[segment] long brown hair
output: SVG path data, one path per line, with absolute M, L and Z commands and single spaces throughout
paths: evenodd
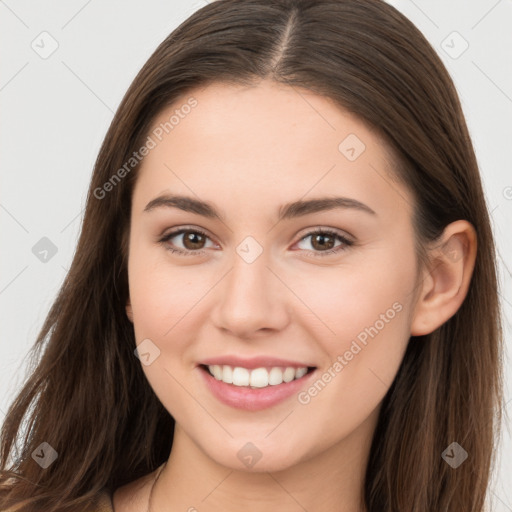
M 133 352 L 135 345 L 133 326 L 126 317 L 127 281 L 127 245 L 132 193 L 138 165 L 112 184 L 103 198 L 98 192 L 142 145 L 157 114 L 198 87 L 215 82 L 254 84 L 263 78 L 306 89 L 329 98 L 364 121 L 382 136 L 396 159 L 396 175 L 416 197 L 414 221 L 419 251 L 452 221 L 465 218 L 475 227 L 479 247 L 469 292 L 456 314 L 432 334 L 411 338 L 403 361 L 383 403 L 370 454 L 363 491 L 364 506 L 371 512 L 481 511 L 484 506 L 501 415 L 502 381 L 500 358 L 502 339 L 493 238 L 475 155 L 453 82 L 434 50 L 415 26 L 390 5 L 378 0 L 216 0 L 193 14 L 162 42 L 132 82 L 115 115 L 96 160 L 77 249 L 69 272 L 46 319 L 33 350 L 34 364 L 23 388 L 10 407 L 1 432 L 0 472 L 0 509 L 17 505 L 19 510 L 80 511 L 102 487 L 111 490 L 151 472 L 167 460 L 172 444 L 174 421 L 155 396 Z M 470 454 L 467 460 L 455 471 L 440 455 L 455 440 Z M 59 453 L 56 461 L 44 470 L 30 456 L 45 441 Z

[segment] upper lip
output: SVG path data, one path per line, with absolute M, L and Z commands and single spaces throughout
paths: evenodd
M 234 367 L 240 367 L 249 369 L 253 369 L 263 367 L 292 367 L 296 368 L 305 367 L 314 367 L 312 365 L 305 363 L 267 356 L 260 356 L 249 358 L 243 358 L 233 355 L 226 355 L 224 356 L 214 357 L 203 360 L 199 364 L 208 366 L 213 365 L 228 365 Z

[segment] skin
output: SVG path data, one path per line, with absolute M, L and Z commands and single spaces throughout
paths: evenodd
M 125 310 L 133 323 L 137 344 L 148 337 L 160 349 L 160 356 L 143 369 L 158 398 L 176 420 L 173 449 L 154 488 L 151 511 L 188 510 L 191 506 L 200 511 L 247 510 L 261 512 L 276 509 L 285 512 L 304 510 L 353 512 L 362 510 L 360 496 L 370 445 L 382 401 L 396 374 L 411 335 L 429 334 L 456 313 L 467 293 L 476 253 L 476 235 L 468 221 L 457 221 L 447 227 L 440 242 L 429 249 L 432 265 L 427 269 L 420 268 L 415 252 L 412 219 L 413 195 L 390 175 L 392 160 L 382 140 L 359 119 L 339 108 L 331 100 L 304 90 L 264 81 L 251 88 L 217 83 L 192 92 L 199 104 L 144 158 L 133 194 L 128 265 L 130 297 Z M 396 302 L 402 308 L 308 404 L 300 404 L 296 396 L 262 411 L 243 411 L 220 403 L 206 388 L 196 366 L 203 358 L 231 354 L 247 357 L 263 354 L 314 363 L 320 375 L 348 350 L 359 333 L 376 322 Z M 343 195 L 368 205 L 376 215 L 353 209 L 333 209 L 277 222 L 278 209 L 284 202 Z M 224 222 L 174 208 L 158 208 L 144 213 L 145 206 L 155 197 L 170 192 L 209 201 L 223 214 Z M 145 512 L 156 472 L 116 490 L 114 501 L 115 512 Z M 332 228 L 355 243 L 325 257 L 313 236 L 317 228 Z M 180 234 L 164 244 L 158 242 L 165 234 L 183 226 L 205 230 L 209 236 L 194 247 Z M 246 236 L 252 236 L 264 250 L 250 265 L 235 250 Z M 367 148 L 352 162 L 337 147 L 350 134 L 355 134 Z M 243 466 L 236 453 L 249 441 L 263 454 L 253 467 Z M 186 98 L 161 113 L 154 125 L 164 122 Z M 170 247 L 204 251 L 190 256 L 169 252 Z M 328 248 L 337 248 L 345 244 L 332 238 Z

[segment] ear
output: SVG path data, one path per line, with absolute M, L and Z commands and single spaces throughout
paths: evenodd
M 126 313 L 129 320 L 133 323 L 133 314 L 130 298 L 127 299 L 126 308 Z
M 443 324 L 455 314 L 465 299 L 469 286 L 475 263 L 477 247 L 477 241 L 476 232 L 472 224 L 464 220 L 458 220 L 448 225 L 441 236 L 428 250 L 430 264 L 423 277 L 415 306 L 411 329 L 411 336 L 418 336 L 428 334 L 432 332 Z

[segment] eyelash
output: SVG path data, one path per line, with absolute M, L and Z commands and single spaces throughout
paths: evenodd
M 316 257 L 322 257 L 347 250 L 351 246 L 355 243 L 332 229 L 317 229 L 319 230 L 309 232 L 299 240 L 299 242 L 313 235 L 329 235 L 342 242 L 344 245 L 325 251 L 305 251 Z M 170 239 L 178 235 L 188 232 L 199 234 L 207 238 L 210 238 L 205 232 L 197 228 L 182 228 L 166 235 L 158 241 L 164 246 L 164 248 L 172 253 L 177 253 L 184 256 L 191 256 L 203 254 L 204 249 L 194 251 L 171 248 L 167 243 Z

